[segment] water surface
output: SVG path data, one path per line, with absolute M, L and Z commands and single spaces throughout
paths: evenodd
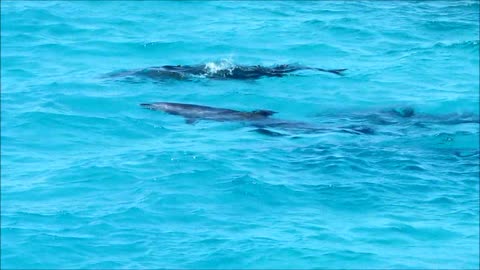
M 322 268 L 476 268 L 479 264 L 479 122 L 479 1 L 343 1 L 185 2 L 151 1 L 133 2 L 1 1 L 1 43 L 1 164 L 1 263 L 4 268 Z M 332 132 L 275 137 L 265 136 L 240 123 L 202 121 L 190 126 L 180 117 L 143 109 L 137 104 L 157 101 L 183 102 L 248 111 L 259 109 L 277 110 L 277 118 L 330 126 L 366 124 L 378 131 L 374 136 Z M 110 72 L 154 66 L 199 63 L 265 65 L 295 63 L 324 68 L 349 68 L 343 77 L 325 73 L 306 72 L 292 76 L 246 81 L 210 80 L 201 78 L 191 81 L 146 81 L 110 80 L 101 77 Z M 413 107 L 415 115 L 409 118 L 386 116 L 381 112 L 403 107 Z

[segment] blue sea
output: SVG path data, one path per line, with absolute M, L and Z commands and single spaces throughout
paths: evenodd
M 479 1 L 451 1 L 39 1 L 1 1 L 1 269 L 25 268 L 60 269 L 143 269 L 147 268 L 206 269 L 303 269 L 307 268 L 386 269 L 479 269 Z M 304 132 L 296 130 L 274 130 L 286 136 L 268 136 L 241 122 L 200 121 L 188 124 L 182 116 L 144 109 L 138 104 L 163 101 L 185 103 L 243 111 L 270 110 L 278 112 L 271 117 L 329 127 L 368 126 L 373 134 L 341 132 Z M 106 74 L 155 66 L 205 64 L 220 70 L 238 65 L 263 65 L 295 64 L 328 69 L 348 69 L 343 76 L 322 72 L 300 71 L 281 77 L 265 77 L 254 80 L 217 80 L 201 76 L 185 80 L 109 78 Z

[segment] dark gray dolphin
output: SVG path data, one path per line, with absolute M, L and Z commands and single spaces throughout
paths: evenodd
M 142 69 L 118 72 L 107 75 L 107 77 L 113 78 L 122 77 L 133 77 L 146 78 L 158 80 L 167 79 L 188 79 L 196 76 L 201 77 L 205 77 L 210 79 L 225 80 L 229 79 L 238 80 L 252 80 L 264 77 L 283 77 L 290 73 L 303 70 L 311 70 L 330 73 L 338 75 L 344 75 L 341 73 L 347 69 L 327 69 L 296 65 L 285 64 L 268 67 L 257 65 L 233 65 L 228 67 L 214 68 L 208 64 L 201 64 L 199 65 L 170 65 L 151 67 Z
M 156 102 L 154 103 L 144 103 L 140 104 L 142 107 L 153 110 L 162 111 L 174 115 L 182 116 L 185 118 L 187 123 L 194 123 L 200 120 L 227 121 L 254 121 L 263 120 L 277 112 L 266 110 L 255 110 L 250 112 L 246 112 L 228 109 L 211 107 L 207 106 L 180 103 L 162 102 Z
M 262 134 L 272 136 L 278 136 L 285 135 L 268 129 L 269 128 L 279 129 L 282 130 L 304 132 L 309 133 L 330 132 L 334 131 L 357 134 L 373 134 L 374 130 L 369 127 L 361 125 L 354 125 L 334 128 L 328 127 L 320 127 L 312 125 L 308 123 L 271 118 L 276 112 L 268 110 L 254 110 L 248 112 L 200 105 L 168 102 L 157 102 L 153 103 L 142 103 L 141 106 L 148 109 L 165 112 L 169 114 L 185 117 L 186 123 L 193 124 L 200 120 L 222 121 L 236 121 L 245 123 L 250 126 L 256 127 L 256 131 Z

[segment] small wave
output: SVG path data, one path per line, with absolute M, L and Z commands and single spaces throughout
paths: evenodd
M 455 21 L 434 20 L 429 20 L 431 21 L 427 21 L 423 24 L 425 28 L 430 29 L 428 30 L 443 31 L 449 31 L 462 30 L 466 29 L 470 27 L 474 28 L 475 24 L 463 22 Z
M 437 42 L 432 45 L 427 47 L 425 47 L 421 48 L 425 50 L 428 49 L 440 49 L 438 48 L 453 49 L 457 48 L 460 49 L 465 49 L 474 48 L 478 50 L 480 40 L 465 40 L 467 41 L 451 42 L 452 43 L 446 42 Z
M 311 20 L 307 20 L 302 23 L 309 25 L 324 26 L 326 25 L 326 22 L 324 20 L 314 19 L 309 19 Z

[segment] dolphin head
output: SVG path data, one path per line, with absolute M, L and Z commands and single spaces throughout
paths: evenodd
M 161 111 L 174 115 L 181 115 L 187 117 L 195 117 L 202 116 L 202 107 L 197 105 L 177 103 L 165 102 L 155 102 L 153 103 L 143 103 L 139 105 L 144 108 L 152 110 Z
M 143 107 L 144 108 L 154 110 L 164 111 L 168 111 L 169 107 L 169 103 L 163 102 L 156 102 L 154 103 L 143 103 L 139 105 Z
M 182 104 L 173 103 L 167 102 L 155 102 L 153 103 L 143 103 L 139 105 L 143 107 L 144 108 L 152 110 L 161 111 L 171 114 L 175 114 L 176 115 L 185 113 L 186 105 Z

